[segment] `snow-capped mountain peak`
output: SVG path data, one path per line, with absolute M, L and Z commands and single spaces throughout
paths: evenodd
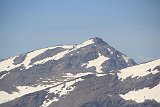
M 102 38 L 95 37 L 78 44 L 53 46 L 36 50 L 23 54 L 19 55 L 0 61 L 0 97 L 0 107 L 29 107 L 73 107 L 102 107 L 106 106 L 113 107 L 111 106 L 118 107 L 137 106 L 146 107 L 146 103 L 157 107 L 160 105 L 159 100 L 159 95 L 154 96 L 157 91 L 159 87 L 160 77 L 160 60 L 157 60 L 142 64 L 139 65 L 135 63 L 135 61 L 117 50 L 101 39 Z M 152 94 L 148 94 L 152 91 L 155 92 Z M 141 95 L 141 97 L 135 95 L 137 94 Z
M 52 60 L 58 60 L 66 56 L 67 54 L 72 54 L 73 55 L 72 53 L 76 51 L 78 51 L 76 53 L 82 52 L 84 50 L 88 51 L 88 52 L 86 52 L 87 55 L 89 52 L 93 52 L 94 51 L 95 53 L 92 53 L 94 55 L 94 54 L 98 54 L 98 52 L 103 53 L 106 57 L 110 58 L 111 57 L 111 60 L 115 59 L 115 62 L 116 60 L 122 60 L 123 59 L 125 62 L 124 62 L 124 65 L 126 63 L 126 65 L 125 66 L 127 67 L 128 65 L 131 65 L 131 66 L 135 64 L 135 62 L 133 60 L 131 60 L 131 64 L 130 64 L 130 62 L 129 62 L 129 58 L 125 56 L 107 44 L 106 42 L 105 42 L 101 38 L 98 38 L 99 37 L 92 38 L 88 40 L 83 42 L 83 43 L 80 44 L 77 44 L 77 45 L 62 45 L 62 46 L 53 46 L 54 47 L 42 48 L 42 49 L 39 49 L 25 54 L 23 54 L 23 56 L 17 55 L 18 56 L 13 57 L 3 61 L 4 61 L 0 62 L 0 71 L 8 71 L 12 69 L 14 69 L 23 66 L 27 69 L 31 68 L 31 67 L 39 64 L 43 64 L 49 61 L 52 61 Z M 44 54 L 45 55 L 45 58 L 42 58 L 40 60 L 34 61 L 34 64 L 33 61 L 36 58 Z M 19 60 L 19 59 L 23 61 L 19 61 L 20 63 L 17 64 L 17 63 L 15 63 L 16 62 L 16 60 Z M 51 53 L 52 55 L 49 56 L 45 55 L 46 53 L 50 54 Z M 60 50 L 55 53 L 54 53 L 54 50 L 56 51 L 56 50 Z M 51 52 L 49 53 L 48 51 L 53 51 L 54 54 L 53 54 Z M 103 44 L 103 47 L 100 45 L 99 44 Z M 83 52 L 82 54 L 85 53 Z M 83 47 L 84 49 L 82 49 Z M 119 57 L 117 57 L 118 55 Z M 122 66 L 121 68 L 123 68 Z

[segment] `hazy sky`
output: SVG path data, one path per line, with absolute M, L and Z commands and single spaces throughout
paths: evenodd
M 160 58 L 160 0 L 95 0 L 0 0 L 0 59 L 6 58 L 12 56 L 30 51 L 36 49 L 54 45 L 67 44 L 74 44 L 83 42 L 83 41 L 96 36 L 101 38 L 115 48 L 125 54 L 139 62 L 147 60 Z

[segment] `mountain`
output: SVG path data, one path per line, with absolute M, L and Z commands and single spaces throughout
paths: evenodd
M 158 89 L 160 89 L 160 59 L 141 64 L 138 64 L 133 60 L 109 45 L 100 38 L 96 37 L 88 40 L 80 44 L 71 45 L 55 46 L 40 49 L 36 50 L 30 52 L 5 59 L 1 60 L 0 63 L 0 107 L 136 107 L 160 107 L 160 95 L 158 95 Z

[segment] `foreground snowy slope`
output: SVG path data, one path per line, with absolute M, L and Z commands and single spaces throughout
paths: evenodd
M 137 80 L 142 77 L 144 77 L 151 74 L 152 75 L 157 74 L 157 76 L 160 71 L 160 59 L 157 60 L 148 62 L 149 63 L 144 63 L 131 67 L 126 68 L 119 71 L 121 72 L 117 73 L 118 77 L 123 80 L 127 78 L 137 78 Z M 129 92 L 124 95 L 119 95 L 124 99 L 129 100 L 133 100 L 139 103 L 142 102 L 143 102 L 148 99 L 158 101 L 156 102 L 160 102 L 160 95 L 158 94 L 160 89 L 160 81 L 158 81 L 154 87 L 150 88 L 149 87 L 149 86 L 142 89 L 129 91 Z M 152 81 L 150 82 L 154 82 L 156 81 Z M 158 78 L 160 78 L 159 76 Z
M 50 60 L 57 60 L 61 58 L 66 54 L 77 49 L 84 47 L 93 43 L 94 43 L 92 39 L 90 40 L 84 42 L 84 43 L 77 45 L 72 45 L 68 46 L 70 45 L 58 46 L 45 48 L 33 51 L 34 52 L 28 52 L 30 53 L 26 54 L 26 56 L 24 60 L 24 61 L 19 64 L 14 64 L 14 60 L 19 56 L 16 56 L 12 58 L 12 57 L 8 59 L 1 62 L 0 63 L 0 71 L 7 71 L 18 67 L 22 65 L 28 69 L 28 68 L 33 66 L 33 65 L 40 64 L 44 63 Z M 58 53 L 55 55 L 51 57 L 48 57 L 42 60 L 36 62 L 32 64 L 32 66 L 30 64 L 32 59 L 48 50 L 52 49 L 56 49 L 54 48 L 60 48 L 67 49 L 67 50 L 62 52 Z M 71 49 L 73 50 L 68 50 L 70 49 Z
M 158 65 L 160 65 L 160 59 L 146 63 L 143 63 L 133 67 L 129 67 L 125 69 L 120 70 L 120 73 L 118 73 L 118 77 L 122 79 L 126 79 L 128 77 L 133 77 L 131 78 L 138 77 L 136 78 L 145 76 L 147 75 L 150 74 L 155 74 L 159 72 L 158 69 L 153 69 Z
M 155 93 L 157 93 L 159 88 L 160 78 L 160 59 L 138 65 L 131 59 L 117 50 L 110 46 L 100 38 L 96 37 L 88 40 L 80 44 L 72 45 L 54 46 L 37 50 L 5 59 L 0 61 L 0 97 L 0 107 L 94 107 L 133 107 L 137 106 L 144 107 L 149 107 L 151 106 L 156 107 L 160 106 L 159 95 Z M 150 92 L 155 91 L 152 93 Z

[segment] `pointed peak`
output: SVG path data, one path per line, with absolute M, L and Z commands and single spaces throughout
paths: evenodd
M 94 40 L 92 41 L 96 44 L 104 44 L 109 45 L 104 41 L 103 40 L 103 39 L 98 37 L 95 37 L 90 39 L 90 40 Z

